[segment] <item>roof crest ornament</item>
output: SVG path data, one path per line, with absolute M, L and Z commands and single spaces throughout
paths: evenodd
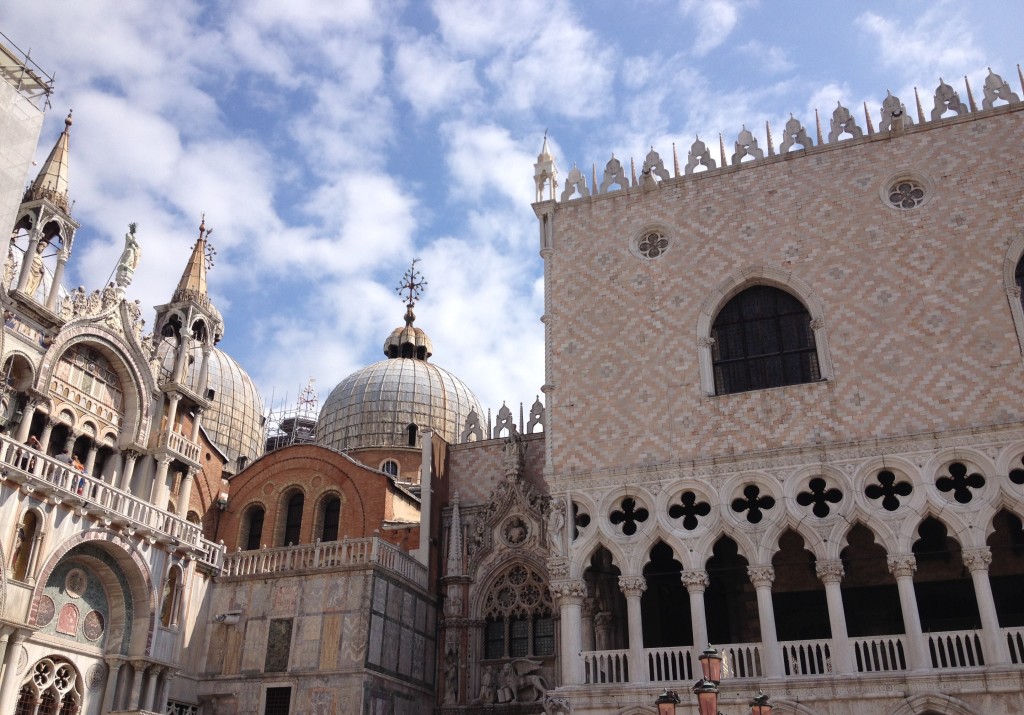
M 422 277 L 422 275 L 416 268 L 416 264 L 421 260 L 418 258 L 414 258 L 410 267 L 403 276 L 401 284 L 396 287 L 396 292 L 405 299 L 407 309 L 405 317 L 406 326 L 411 326 L 415 320 L 414 308 L 416 303 L 420 298 L 422 292 L 428 284 Z

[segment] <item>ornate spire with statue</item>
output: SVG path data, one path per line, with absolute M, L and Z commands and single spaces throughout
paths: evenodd
M 133 221 L 129 226 L 129 231 L 125 235 L 125 245 L 116 267 L 115 281 L 118 286 L 124 288 L 130 285 L 133 277 L 134 271 L 138 266 L 141 255 L 141 248 L 136 235 L 137 224 Z

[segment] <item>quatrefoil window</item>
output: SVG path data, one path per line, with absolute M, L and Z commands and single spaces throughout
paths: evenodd
M 573 540 L 575 541 L 579 536 L 581 529 L 585 529 L 591 522 L 591 517 L 586 512 L 582 511 L 578 503 L 573 502 L 572 508 L 573 510 Z
M 760 496 L 760 488 L 756 485 L 752 484 L 745 487 L 743 491 L 743 497 L 734 499 L 731 506 L 733 510 L 738 513 L 747 512 L 746 518 L 749 523 L 756 524 L 763 520 L 764 512 L 774 507 L 775 499 L 769 495 Z
M 669 240 L 665 235 L 657 231 L 650 231 L 641 238 L 636 248 L 644 257 L 653 259 L 659 256 L 665 252 L 669 245 Z
M 609 517 L 612 524 L 617 525 L 621 524 L 622 533 L 628 537 L 636 533 L 638 524 L 646 521 L 649 516 L 648 510 L 642 507 L 637 506 L 636 500 L 630 497 L 626 497 L 622 501 L 619 509 L 612 512 Z
M 668 511 L 670 517 L 674 519 L 682 518 L 682 524 L 684 529 L 692 531 L 698 527 L 699 517 L 707 516 L 711 510 L 710 505 L 706 502 L 698 501 L 697 495 L 691 491 L 687 491 L 682 494 L 680 498 L 680 504 L 675 504 L 671 505 Z
M 812 513 L 819 518 L 824 518 L 828 516 L 831 510 L 829 504 L 837 504 L 842 500 L 843 494 L 838 488 L 828 488 L 825 479 L 820 477 L 814 477 L 808 484 L 809 490 L 798 493 L 796 502 L 803 507 L 812 506 Z
M 901 179 L 890 186 L 888 193 L 888 199 L 891 205 L 897 209 L 908 210 L 915 208 L 921 204 L 925 197 L 925 188 L 919 183 L 911 179 Z
M 973 498 L 973 490 L 982 488 L 985 483 L 985 479 L 982 475 L 975 472 L 968 474 L 968 468 L 960 462 L 954 462 L 948 467 L 949 474 L 938 478 L 935 486 L 942 492 L 946 493 L 951 492 L 955 501 L 961 504 L 968 504 Z
M 1008 476 L 1012 483 L 1019 485 L 1024 485 L 1024 468 L 1018 466 L 1010 471 Z M 1024 465 L 1024 457 L 1023 457 L 1017 461 Z
M 895 474 L 888 470 L 882 470 L 877 475 L 878 484 L 870 484 L 865 489 L 865 493 L 869 498 L 877 500 L 881 498 L 883 508 L 889 511 L 896 511 L 901 505 L 900 497 L 906 497 L 910 495 L 913 489 L 911 483 L 906 481 L 897 482 Z

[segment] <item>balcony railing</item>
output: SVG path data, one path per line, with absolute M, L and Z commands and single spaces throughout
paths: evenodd
M 927 635 L 932 668 L 950 668 L 973 667 L 984 665 L 980 632 L 973 631 L 967 631 L 932 633 Z
M 290 572 L 376 564 L 391 571 L 423 588 L 427 588 L 427 571 L 424 565 L 392 544 L 377 537 L 369 537 L 329 542 L 318 542 L 314 544 L 244 551 L 228 554 L 224 559 L 223 576 L 236 576 L 281 574 Z
M 0 435 L 0 480 L 12 480 L 21 484 L 23 490 L 47 494 L 55 504 L 65 504 L 110 525 L 117 525 L 130 536 L 138 535 L 189 551 L 201 563 L 215 569 L 219 568 L 222 561 L 223 548 L 203 538 L 200 526 L 187 521 L 131 494 L 77 470 L 66 464 L 17 442 L 8 436 Z
M 196 465 L 200 464 L 201 446 L 180 434 L 175 432 L 161 434 L 159 441 L 159 446 L 164 447 L 175 453 L 179 457 Z
M 1007 628 L 1002 630 L 1007 642 L 1011 663 L 1017 665 L 1024 664 L 1024 628 Z

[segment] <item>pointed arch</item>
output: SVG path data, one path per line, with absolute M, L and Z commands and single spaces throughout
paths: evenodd
M 933 713 L 937 715 L 975 715 L 974 711 L 969 708 L 966 703 L 950 695 L 939 693 L 928 693 L 924 694 L 905 696 L 905 701 L 893 711 L 892 715 L 924 715 Z

